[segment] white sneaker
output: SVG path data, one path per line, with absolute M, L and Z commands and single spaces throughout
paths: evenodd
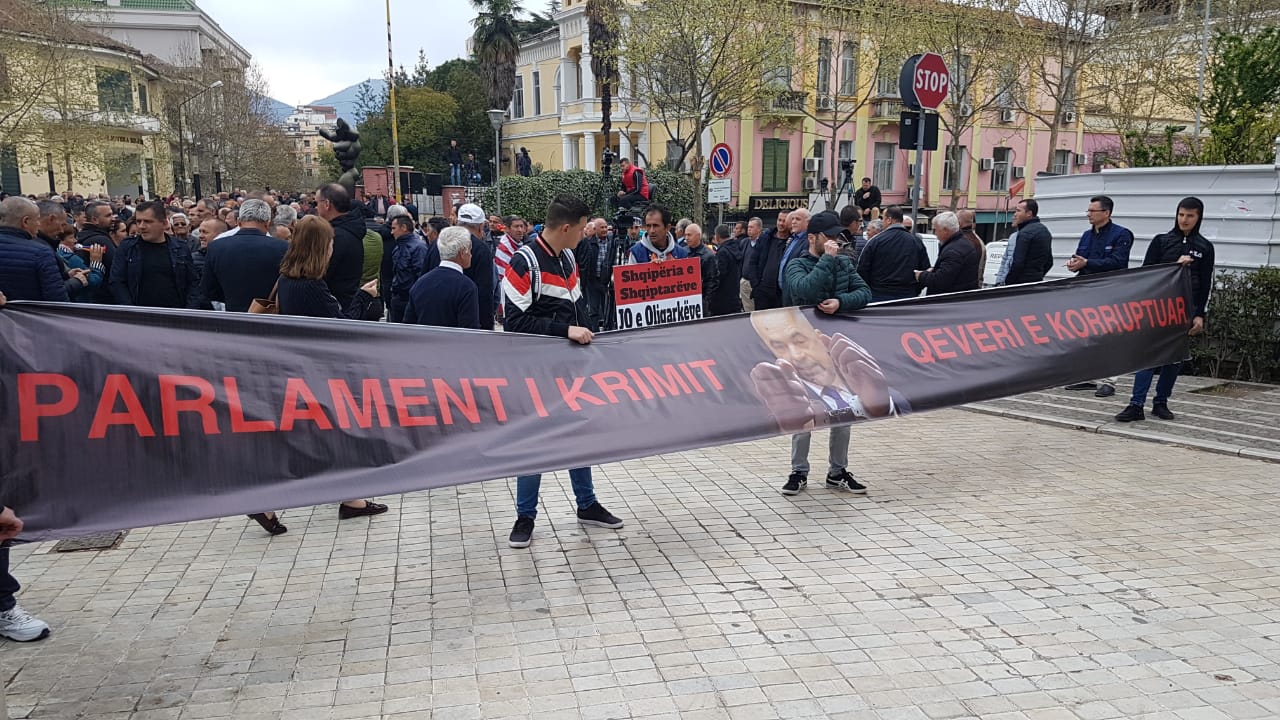
M 7 612 L 0 613 L 0 636 L 19 642 L 29 642 L 38 640 L 48 637 L 51 631 L 47 623 L 31 615 L 19 605 L 15 606 Z

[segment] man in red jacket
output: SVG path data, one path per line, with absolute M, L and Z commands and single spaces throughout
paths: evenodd
M 623 157 L 620 161 L 621 180 L 623 189 L 617 193 L 617 198 L 614 203 L 617 208 L 629 208 L 639 204 L 647 203 L 650 199 L 650 189 L 644 171 L 632 163 L 629 158 Z

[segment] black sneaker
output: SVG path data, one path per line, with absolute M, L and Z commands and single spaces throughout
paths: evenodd
M 534 518 L 527 516 L 519 516 L 509 536 L 509 546 L 513 548 L 527 548 L 531 543 L 532 533 L 534 526 Z
M 807 477 L 804 473 L 796 472 L 792 472 L 781 490 L 781 494 L 791 496 L 798 495 L 807 485 Z
M 1108 383 L 1102 383 L 1094 393 L 1095 397 L 1104 398 L 1113 396 L 1115 393 L 1115 387 Z
M 830 489 L 844 490 L 854 494 L 866 494 L 867 488 L 861 484 L 846 469 L 835 475 L 829 475 L 826 480 L 826 487 Z
M 1073 391 L 1092 390 L 1097 388 L 1097 384 L 1093 382 L 1080 382 L 1067 385 L 1064 389 L 1066 390 Z
M 1168 408 L 1167 404 L 1161 403 L 1157 404 L 1154 404 L 1152 414 L 1156 417 L 1162 420 L 1170 421 L 1174 420 L 1176 416 Z
M 598 501 L 587 508 L 577 510 L 578 522 L 583 525 L 614 529 L 623 527 L 623 521 L 609 513 Z
M 1145 415 L 1143 407 L 1136 405 L 1130 404 L 1122 411 L 1115 416 L 1117 422 L 1125 423 L 1134 421 L 1145 420 Z

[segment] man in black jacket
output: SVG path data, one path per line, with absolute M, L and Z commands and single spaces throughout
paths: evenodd
M 1186 197 L 1178 205 L 1175 226 L 1170 232 L 1158 235 L 1150 242 L 1142 266 L 1175 263 L 1191 267 L 1192 295 L 1189 299 L 1193 319 L 1188 333 L 1193 336 L 1203 333 L 1208 300 L 1212 288 L 1215 258 L 1214 245 L 1199 233 L 1204 211 L 1203 201 L 1195 197 Z M 1172 363 L 1161 367 L 1142 370 L 1135 374 L 1134 388 L 1129 405 L 1114 418 L 1121 423 L 1145 419 L 1144 406 L 1154 375 L 1160 375 L 1153 404 L 1152 414 L 1163 420 L 1172 420 L 1176 417 L 1168 408 L 1167 403 L 1181 368 L 1181 363 Z
M 161 201 L 148 201 L 138 205 L 134 217 L 139 235 L 125 239 L 117 250 L 116 259 L 109 276 L 109 286 L 117 304 L 147 307 L 180 309 L 190 307 L 199 290 L 193 285 L 195 273 L 189 248 L 186 243 L 167 235 L 167 213 Z
M 917 278 L 917 271 L 927 270 L 930 265 L 927 251 L 921 239 L 902 226 L 904 213 L 897 205 L 885 209 L 886 227 L 865 244 L 859 259 L 858 273 L 872 290 L 872 302 L 880 302 L 915 297 L 919 294 L 920 288 Z
M 574 251 L 583 289 L 591 316 L 590 329 L 595 332 L 613 325 L 609 309 L 609 296 L 616 255 L 608 224 L 603 218 L 595 218 L 587 223 L 583 238 Z
M 880 189 L 872 184 L 871 178 L 865 177 L 861 181 L 861 188 L 856 192 L 855 203 L 860 210 L 864 221 L 869 221 L 876 218 L 876 212 L 882 201 L 882 195 Z
M 782 265 L 782 257 L 790 241 L 790 213 L 783 212 L 778 215 L 775 228 L 763 233 L 757 249 L 757 270 L 759 279 L 753 286 L 752 296 L 756 310 L 777 308 L 782 306 L 782 285 L 778 278 Z
M 257 199 L 250 199 L 240 208 L 238 232 L 208 245 L 200 281 L 201 296 L 196 300 L 196 305 L 203 305 L 203 300 L 224 302 L 228 312 L 247 312 L 254 298 L 267 298 L 280 275 L 280 263 L 289 247 L 288 243 L 267 234 L 272 214 L 267 202 Z
M 77 233 L 77 244 L 87 247 L 98 245 L 103 246 L 105 250 L 102 261 L 105 275 L 109 278 L 117 245 L 110 239 L 110 232 L 115 220 L 110 204 L 105 202 L 96 201 L 88 203 L 85 207 L 85 226 Z M 98 289 L 94 299 L 95 302 L 107 304 L 114 302 L 108 285 L 105 281 Z
M 1053 265 L 1052 235 L 1046 226 L 1038 219 L 1038 202 L 1033 199 L 1024 199 L 1017 204 L 1012 220 L 1018 233 L 1011 246 L 1006 248 L 1006 257 L 1009 257 L 1008 268 L 1001 284 L 1007 285 L 1038 282 L 1042 281 Z
M 715 262 L 717 283 L 714 293 L 708 295 L 704 288 L 704 295 L 709 316 L 717 316 L 738 313 L 743 311 L 741 296 L 742 265 L 749 239 L 745 236 L 732 238 L 729 225 L 721 224 L 716 227 L 715 234 L 716 247 L 713 257 Z
M 453 139 L 445 153 L 444 158 L 450 169 L 449 184 L 455 186 L 459 186 L 464 184 L 462 170 L 462 153 L 459 147 L 456 139 Z
M 751 217 L 747 223 L 745 237 L 740 238 L 742 264 L 741 269 L 740 296 L 742 308 L 749 312 L 756 310 L 753 298 L 754 287 L 760 282 L 762 271 L 761 250 L 766 247 L 762 220 L 758 217 Z
M 324 280 L 342 308 L 349 307 L 360 287 L 364 260 L 364 236 L 366 231 L 363 209 L 355 207 L 351 196 L 345 187 L 335 182 L 320 187 L 317 193 L 316 214 L 330 223 L 334 230 L 333 253 Z
M 937 260 L 933 267 L 923 271 L 915 271 L 916 280 L 932 295 L 979 289 L 979 255 L 975 247 L 960 228 L 956 212 L 942 212 L 933 218 L 933 232 L 939 238 L 940 248 Z

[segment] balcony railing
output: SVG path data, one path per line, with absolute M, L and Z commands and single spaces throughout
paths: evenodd
M 806 112 L 808 100 L 808 93 L 800 91 L 785 91 L 777 94 L 768 102 L 767 109 L 768 114 L 783 115 L 801 115 Z

